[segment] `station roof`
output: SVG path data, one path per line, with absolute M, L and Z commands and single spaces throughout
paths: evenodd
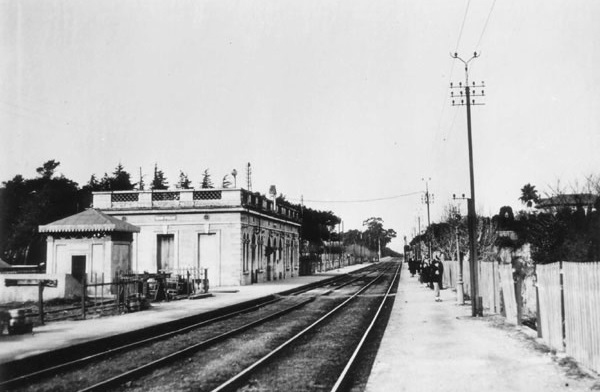
M 540 209 L 552 207 L 562 207 L 567 206 L 571 207 L 582 206 L 594 205 L 598 197 L 592 194 L 560 194 L 547 198 L 543 198 L 537 203 L 536 208 Z
M 82 212 L 48 224 L 39 226 L 39 233 L 78 232 L 131 232 L 140 232 L 140 228 L 127 222 L 108 215 L 96 209 L 90 208 Z

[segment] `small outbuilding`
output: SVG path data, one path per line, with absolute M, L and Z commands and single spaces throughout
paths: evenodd
M 140 228 L 125 221 L 108 215 L 96 209 L 90 208 L 82 212 L 48 224 L 39 226 L 39 232 L 47 234 L 47 274 L 68 274 L 77 282 L 82 283 L 87 273 L 88 281 L 103 279 L 108 282 L 115 274 L 131 270 L 132 241 L 135 234 L 140 232 Z

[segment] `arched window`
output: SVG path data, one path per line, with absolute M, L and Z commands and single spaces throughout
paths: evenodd
M 257 245 L 256 240 L 257 242 L 256 235 L 254 234 L 252 235 L 251 250 L 251 261 L 252 267 L 253 269 L 255 265 L 256 266 L 256 250 Z
M 243 272 L 247 272 L 248 270 L 249 249 L 249 237 L 247 233 L 243 235 L 243 247 L 242 251 L 243 255 Z

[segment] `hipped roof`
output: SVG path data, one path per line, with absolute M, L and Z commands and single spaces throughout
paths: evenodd
M 46 225 L 39 225 L 39 233 L 81 232 L 140 232 L 140 228 L 136 226 L 108 215 L 96 209 L 90 208 L 82 212 L 54 222 Z
M 540 199 L 540 200 L 535 207 L 539 209 L 551 207 L 574 206 L 583 206 L 594 205 L 597 199 L 597 196 L 592 194 L 560 194 L 552 197 Z

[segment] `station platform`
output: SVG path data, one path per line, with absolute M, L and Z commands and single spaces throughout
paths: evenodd
M 457 305 L 455 292 L 449 289 L 441 291 L 442 302 L 435 302 L 433 291 L 419 283 L 417 277 L 411 277 L 404 263 L 398 290 L 391 314 L 366 386 L 367 392 L 392 391 L 442 391 L 446 392 L 515 391 L 539 392 L 564 391 L 587 391 L 600 389 L 600 380 L 593 374 L 573 364 L 572 360 L 565 361 L 553 354 L 537 337 L 537 333 L 529 328 L 507 324 L 502 316 L 498 315 L 471 318 L 471 305 Z
M 246 286 L 224 287 L 217 287 L 210 291 L 212 296 L 199 299 L 187 299 L 165 302 L 153 303 L 150 309 L 142 311 L 115 316 L 89 319 L 76 321 L 64 321 L 50 322 L 42 326 L 35 327 L 32 334 L 16 335 L 0 335 L 0 365 L 9 362 L 17 360 L 27 360 L 27 358 L 77 345 L 144 329 L 192 316 L 274 295 L 340 275 L 368 267 L 372 263 L 365 263 L 348 266 L 308 276 L 302 276 Z

